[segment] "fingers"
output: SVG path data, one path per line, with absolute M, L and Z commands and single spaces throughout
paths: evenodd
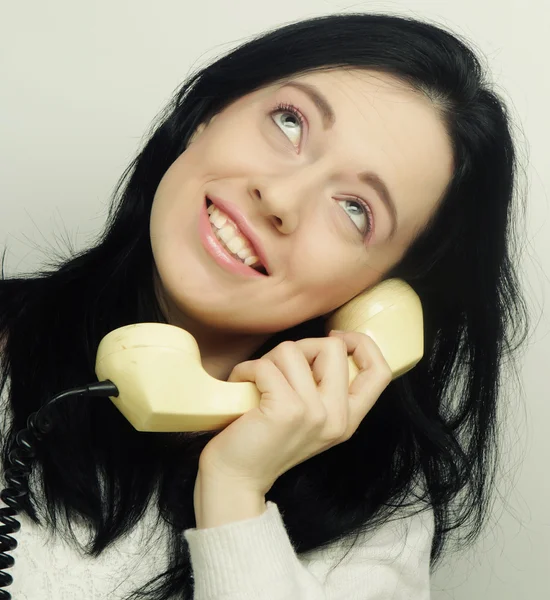
M 267 391 L 267 386 L 269 383 L 270 388 L 274 385 L 281 385 L 287 382 L 283 374 L 271 362 L 264 357 L 260 359 L 247 361 L 237 364 L 233 369 L 228 378 L 228 382 L 253 382 L 261 393 Z
M 310 368 L 319 392 L 322 396 L 337 398 L 344 394 L 347 396 L 349 383 L 348 350 L 345 342 L 337 337 L 328 338 L 309 338 L 297 341 L 296 345 L 303 354 Z
M 286 411 L 283 418 L 292 418 L 306 407 L 313 420 L 323 420 L 334 421 L 331 426 L 334 431 L 347 429 L 346 437 L 351 436 L 392 379 L 392 373 L 377 344 L 366 334 L 355 332 L 331 332 L 327 338 L 309 338 L 293 342 L 283 342 L 260 359 L 241 363 L 234 368 L 228 380 L 232 382 L 249 381 L 254 382 L 262 395 L 263 409 L 278 414 L 282 410 Z M 360 371 L 349 386 L 348 353 L 352 358 Z M 285 403 L 275 401 L 285 398 Z M 293 405 L 297 413 L 292 412 Z
M 251 382 L 255 384 L 262 396 L 262 401 L 260 405 L 261 410 L 271 411 L 280 409 L 280 402 L 273 402 L 274 399 L 281 398 L 287 399 L 287 403 L 291 401 L 295 394 L 284 375 L 274 364 L 271 360 L 262 357 L 261 359 L 242 362 L 236 365 L 228 378 L 228 382 Z
M 367 335 L 356 332 L 344 332 L 339 334 L 331 332 L 331 335 L 340 336 L 345 342 L 348 350 L 360 370 L 356 377 L 351 384 L 349 389 L 350 403 L 350 426 L 357 428 L 366 415 L 384 390 L 392 380 L 392 372 L 380 349 L 373 339 Z
M 349 425 L 349 405 L 348 396 L 349 380 L 348 351 L 345 343 L 339 338 L 308 338 L 295 342 L 283 343 L 269 353 L 277 366 L 282 369 L 289 383 L 297 392 L 296 400 L 304 407 L 307 423 L 321 429 L 319 434 L 324 442 L 332 442 L 346 433 Z
M 310 354 L 314 353 L 313 344 L 310 347 L 310 353 L 306 354 L 302 346 L 295 342 L 287 341 L 280 344 L 263 357 L 272 361 L 275 366 L 282 372 L 289 386 L 296 392 L 297 396 L 303 400 L 311 399 L 312 401 L 318 399 L 318 394 L 317 383 L 310 367 L 312 361 L 310 361 Z M 316 347 L 319 352 L 319 345 L 317 342 Z
M 275 386 L 278 392 L 285 392 L 285 398 L 292 398 L 297 402 L 305 403 L 310 411 L 318 414 L 319 418 L 325 411 L 325 405 L 320 401 L 320 397 L 347 398 L 349 378 L 347 360 L 347 349 L 345 343 L 335 338 L 330 340 L 326 338 L 312 338 L 294 342 L 283 342 L 260 359 L 237 364 L 227 381 L 253 381 L 261 392 L 271 391 L 275 395 Z M 267 366 L 260 368 L 263 362 L 270 362 L 278 371 L 272 385 L 271 378 L 274 371 Z

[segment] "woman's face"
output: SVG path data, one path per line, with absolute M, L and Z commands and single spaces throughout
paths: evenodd
M 335 70 L 296 76 L 240 98 L 198 129 L 192 142 L 166 172 L 157 189 L 152 208 L 150 228 L 152 247 L 163 301 L 170 307 L 171 321 L 190 322 L 234 332 L 273 333 L 333 310 L 378 281 L 397 263 L 436 208 L 452 175 L 453 159 L 447 132 L 431 102 L 390 75 L 361 70 Z M 238 273 L 217 262 L 207 248 L 204 235 L 212 232 L 210 226 L 201 230 L 207 197 L 217 198 L 241 212 L 263 250 L 269 267 L 269 276 Z M 302 114 L 303 122 L 292 112 L 294 107 Z M 327 102 L 314 100 L 314 91 Z

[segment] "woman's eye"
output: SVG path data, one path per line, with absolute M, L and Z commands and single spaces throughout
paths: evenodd
M 278 104 L 271 113 L 272 116 L 277 115 L 274 119 L 277 124 L 283 131 L 283 133 L 293 135 L 299 135 L 304 123 L 304 119 L 299 110 L 291 104 Z M 289 138 L 295 146 L 299 145 L 299 138 L 295 141 L 291 138 Z
M 348 213 L 354 222 L 354 223 L 363 236 L 365 237 L 369 236 L 372 230 L 373 222 L 372 212 L 367 203 L 358 198 L 349 198 L 351 199 L 338 200 L 338 202 L 342 202 L 346 204 L 348 209 L 349 207 L 356 209 Z

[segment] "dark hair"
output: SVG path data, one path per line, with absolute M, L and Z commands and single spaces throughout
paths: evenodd
M 463 541 L 472 541 L 480 531 L 486 517 L 496 462 L 496 419 L 502 361 L 525 339 L 527 315 L 510 255 L 517 166 L 507 109 L 485 81 L 479 61 L 466 44 L 439 27 L 407 18 L 386 15 L 348 14 L 319 17 L 282 26 L 252 39 L 190 77 L 158 119 L 146 144 L 118 182 L 106 228 L 94 246 L 31 276 L 3 279 L 0 283 L 0 329 L 5 335 L 3 386 L 10 375 L 9 409 L 14 419 L 3 446 L 4 469 L 16 432 L 25 426 L 28 415 L 59 391 L 95 381 L 95 354 L 101 338 L 111 330 L 133 322 L 164 321 L 153 288 L 153 262 L 149 234 L 149 218 L 153 197 L 163 175 L 185 148 L 194 128 L 241 96 L 293 74 L 333 68 L 366 68 L 391 73 L 430 96 L 446 125 L 456 161 L 453 176 L 437 214 L 388 276 L 406 279 L 420 295 L 425 315 L 425 357 L 416 368 L 390 384 L 351 439 L 297 466 L 279 478 L 266 497 L 279 505 L 298 554 L 373 528 L 400 511 L 422 481 L 422 497 L 434 510 L 436 528 L 431 561 L 436 562 L 451 530 L 464 531 Z M 24 509 L 32 519 L 62 529 L 71 517 L 80 514 L 93 529 L 88 551 L 96 556 L 140 519 L 149 500 L 154 498 L 172 530 L 170 568 L 147 586 L 151 599 L 191 598 L 192 582 L 188 548 L 182 530 L 195 526 L 193 491 L 200 451 L 215 434 L 152 434 L 136 432 L 109 400 L 93 398 L 74 401 L 55 410 L 56 430 L 41 446 L 35 463 L 43 479 L 38 480 Z M 276 334 L 250 358 L 260 357 L 283 340 L 325 336 L 322 317 Z

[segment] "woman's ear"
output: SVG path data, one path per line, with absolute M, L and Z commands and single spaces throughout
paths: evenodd
M 214 120 L 216 115 L 213 116 L 213 117 L 206 122 L 200 123 L 199 125 L 193 133 L 189 140 L 187 144 L 187 147 L 197 139 L 202 133 L 209 123 L 210 123 Z
M 206 124 L 205 123 L 201 123 L 196 129 L 188 141 L 186 147 L 189 147 L 200 135 L 206 126 Z

